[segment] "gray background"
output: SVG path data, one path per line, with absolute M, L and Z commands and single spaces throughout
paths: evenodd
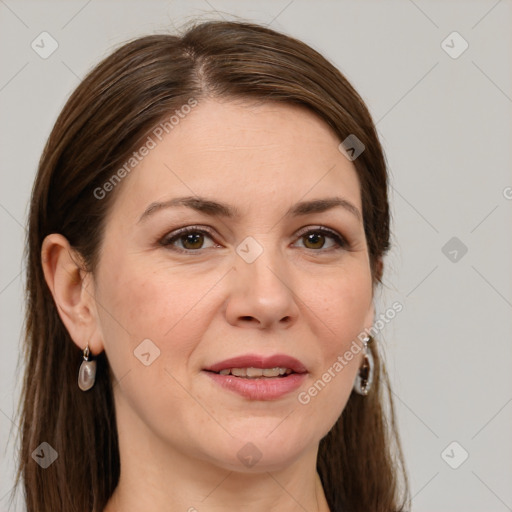
M 204 19 L 235 16 L 265 24 L 304 40 L 332 60 L 361 93 L 374 117 L 388 159 L 392 183 L 393 248 L 386 262 L 385 285 L 376 299 L 381 313 L 398 299 L 405 307 L 382 332 L 409 472 L 415 511 L 512 511 L 512 345 L 512 289 L 511 186 L 512 38 L 510 1 L 441 2 L 414 0 L 376 2 L 287 0 L 270 2 L 225 1 L 115 2 L 100 1 L 34 2 L 0 0 L 0 71 L 1 153 L 0 222 L 2 234 L 0 276 L 1 351 L 0 364 L 0 511 L 6 510 L 13 481 L 15 449 L 13 416 L 21 382 L 16 370 L 23 316 L 23 268 L 21 260 L 30 192 L 42 147 L 65 100 L 91 66 L 126 39 L 153 32 L 168 32 L 199 15 Z M 60 46 L 51 56 L 43 60 L 30 46 L 43 30 L 49 32 Z M 447 54 L 460 51 L 462 41 L 452 37 L 441 43 L 456 30 L 470 46 L 456 59 Z M 11 510 L 24 510 L 21 498 Z

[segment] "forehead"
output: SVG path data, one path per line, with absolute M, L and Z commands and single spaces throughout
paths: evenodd
M 307 109 L 297 106 L 279 103 L 260 103 L 209 99 L 203 101 L 159 137 L 150 134 L 152 147 L 123 181 L 114 209 L 125 209 L 125 215 L 140 215 L 149 202 L 185 195 L 210 196 L 236 205 L 244 211 L 261 209 L 262 202 L 287 205 L 299 200 L 326 196 L 343 195 L 360 209 L 360 196 L 359 183 L 354 165 L 338 150 L 339 140 L 326 123 Z

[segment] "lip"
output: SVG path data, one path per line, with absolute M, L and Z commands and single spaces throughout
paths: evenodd
M 266 356 L 254 354 L 247 354 L 224 360 L 204 369 L 211 372 L 220 372 L 221 370 L 233 368 L 246 368 L 250 367 L 262 369 L 267 368 L 273 368 L 278 367 L 289 368 L 298 374 L 302 374 L 308 372 L 304 364 L 296 358 L 283 354 L 278 354 L 270 356 Z
M 296 390 L 302 384 L 306 377 L 307 373 L 293 373 L 285 377 L 265 378 L 248 379 L 231 375 L 222 375 L 208 371 L 203 372 L 210 377 L 215 382 L 225 389 L 229 390 L 245 397 L 251 400 L 275 400 Z
M 203 370 L 207 376 L 223 388 L 243 396 L 251 400 L 275 400 L 296 390 L 305 381 L 307 374 L 307 370 L 303 363 L 295 358 L 282 354 L 267 356 L 248 354 L 221 361 Z M 232 375 L 221 375 L 215 372 L 231 368 L 247 368 L 250 367 L 263 369 L 278 367 L 290 368 L 294 372 L 286 376 L 278 377 L 249 379 Z

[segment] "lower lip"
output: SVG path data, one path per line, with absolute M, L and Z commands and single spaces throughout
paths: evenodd
M 307 374 L 305 373 L 293 373 L 285 377 L 265 378 L 265 377 L 253 379 L 238 377 L 231 375 L 221 375 L 210 371 L 206 371 L 209 377 L 224 388 L 232 391 L 252 400 L 275 400 L 299 388 L 305 379 Z

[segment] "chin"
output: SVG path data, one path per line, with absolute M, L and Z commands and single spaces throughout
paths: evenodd
M 242 437 L 232 437 L 222 446 L 216 443 L 216 447 L 222 449 L 222 453 L 209 453 L 209 458 L 216 465 L 230 471 L 246 473 L 255 473 L 281 470 L 291 465 L 314 446 L 308 447 L 304 436 L 298 437 L 287 435 L 286 431 L 274 436 L 275 432 L 269 435 L 270 429 L 251 436 L 246 434 Z

